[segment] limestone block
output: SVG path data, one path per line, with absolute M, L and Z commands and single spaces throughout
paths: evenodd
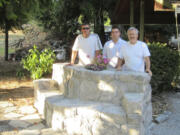
M 57 82 L 51 79 L 38 79 L 40 80 L 35 80 L 33 81 L 34 89 L 37 90 L 59 90 L 59 86 Z
M 124 96 L 123 100 L 122 101 L 122 105 L 124 108 L 127 114 L 138 114 L 142 115 L 143 111 L 144 104 L 143 100 L 144 102 L 143 98 L 144 100 L 144 94 L 140 93 L 126 93 Z
M 58 90 L 41 90 L 35 89 L 34 94 L 35 92 L 35 101 L 34 105 L 38 111 L 38 112 L 44 116 L 44 112 L 45 102 L 46 98 L 51 97 L 58 95 L 59 95 L 63 94 Z
M 130 125 L 126 126 L 128 127 L 127 135 L 147 135 L 145 133 L 145 129 L 143 125 L 141 124 L 137 124 L 139 125 Z
M 99 91 L 96 83 L 92 81 L 82 80 L 82 81 L 79 87 L 80 95 L 79 99 L 80 98 L 82 100 L 92 100 L 97 101 L 100 95 L 100 91 Z
M 92 133 L 92 134 L 107 135 L 111 132 L 111 134 L 115 135 L 119 135 L 120 132 L 121 134 L 121 126 L 122 124 L 126 124 L 126 115 L 123 110 L 120 106 L 116 106 L 112 104 L 104 103 L 93 102 L 83 101 L 75 99 L 59 98 L 58 97 L 52 98 L 53 97 L 46 99 L 46 116 L 45 116 L 47 123 L 47 125 L 52 127 L 53 129 L 58 130 L 65 131 L 69 134 L 79 134 L 88 135 Z
M 81 84 L 81 81 L 78 79 L 73 77 L 73 78 L 70 79 L 67 84 L 66 89 L 67 89 L 64 94 L 66 97 L 71 98 L 80 98 L 80 89 L 79 88 Z
M 150 82 L 151 78 L 147 73 L 138 72 L 126 71 L 120 72 L 122 71 L 116 71 L 115 75 L 115 79 L 123 82 L 127 82 L 131 83 L 132 82 L 141 83 L 145 84 Z
M 45 106 L 45 113 L 44 115 L 48 126 L 49 126 L 56 130 L 61 130 L 61 132 L 69 134 L 88 135 L 147 135 L 151 135 L 150 130 L 150 125 L 152 121 L 151 89 L 150 82 L 151 77 L 147 73 L 135 72 L 125 72 L 113 70 L 94 71 L 88 70 L 81 66 L 76 65 L 74 66 L 66 66 L 66 63 L 58 63 L 53 65 L 53 73 L 52 80 L 58 83 L 60 93 L 55 94 L 50 96 L 40 91 L 36 92 L 36 102 L 41 101 L 45 102 L 45 105 L 38 105 L 41 106 Z M 47 89 L 51 90 L 49 84 L 46 83 L 43 89 Z M 43 96 L 43 100 L 38 100 L 42 98 Z

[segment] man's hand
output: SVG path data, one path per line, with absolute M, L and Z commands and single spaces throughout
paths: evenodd
M 71 63 L 69 63 L 64 66 L 73 66 L 73 64 Z
M 123 59 L 118 58 L 118 62 L 116 66 L 117 71 L 121 71 L 122 70 L 121 66 L 122 68 Z
M 123 69 L 119 66 L 117 66 L 116 70 L 119 71 L 121 71 Z
M 151 77 L 152 75 L 152 71 L 150 69 L 146 69 L 146 71 Z

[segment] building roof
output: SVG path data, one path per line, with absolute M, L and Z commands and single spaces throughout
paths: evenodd
M 145 24 L 175 24 L 175 17 L 174 8 L 172 4 L 172 2 L 180 3 L 180 0 L 175 1 L 165 0 L 144 0 L 145 12 Z M 111 18 L 112 18 L 112 23 L 115 24 L 129 24 L 130 20 L 130 0 L 119 0 L 116 5 L 114 12 Z M 140 18 L 140 0 L 134 0 L 134 22 L 135 24 L 139 24 Z M 180 23 L 180 18 L 179 21 Z

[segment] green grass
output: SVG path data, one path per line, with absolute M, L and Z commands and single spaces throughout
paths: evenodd
M 8 51 L 9 49 L 9 54 L 14 52 L 15 50 L 15 48 L 11 45 L 20 39 L 24 37 L 23 36 L 22 34 L 9 34 L 9 47 Z M 0 56 L 4 56 L 5 49 L 4 46 L 5 48 L 4 41 L 5 43 L 5 38 L 4 34 L 1 34 L 0 37 Z

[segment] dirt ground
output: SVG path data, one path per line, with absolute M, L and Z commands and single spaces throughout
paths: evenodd
M 22 69 L 22 67 L 19 62 L 6 62 L 1 59 L 0 62 L 0 101 L 8 101 L 20 106 L 22 105 L 22 106 L 26 104 L 28 105 L 32 105 L 34 101 L 33 96 L 33 84 L 31 79 L 27 77 L 23 77 L 21 78 L 17 77 L 17 72 Z M 153 115 L 155 117 L 159 114 L 167 110 L 168 106 L 169 106 L 167 102 L 166 97 L 163 96 L 163 94 L 161 95 L 153 95 L 152 97 Z
M 21 68 L 21 64 L 20 66 L 19 62 L 6 62 L 1 59 L 0 62 L 0 101 L 8 101 L 16 105 L 22 106 L 26 104 L 33 104 L 33 85 L 32 80 L 28 77 L 24 77 L 20 78 L 16 76 L 16 74 Z

